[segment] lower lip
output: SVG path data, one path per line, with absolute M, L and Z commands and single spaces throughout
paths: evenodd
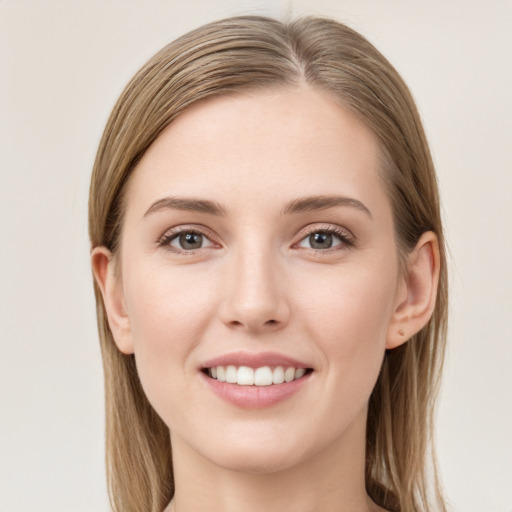
M 291 382 L 266 386 L 245 386 L 225 382 L 221 382 L 208 376 L 200 371 L 200 377 L 215 394 L 225 401 L 239 407 L 253 409 L 269 407 L 287 399 L 299 391 L 310 379 L 313 372 L 310 372 L 298 379 Z

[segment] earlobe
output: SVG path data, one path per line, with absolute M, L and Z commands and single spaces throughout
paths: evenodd
M 400 287 L 392 319 L 390 323 L 386 343 L 386 348 L 391 349 L 401 345 L 424 327 L 431 317 L 435 306 L 440 268 L 439 244 L 436 234 L 430 231 L 423 233 L 414 249 L 407 257 L 407 268 Z
M 121 280 L 119 276 L 115 271 L 115 263 L 111 252 L 104 247 L 100 246 L 93 249 L 91 253 L 91 263 L 94 276 L 97 284 L 101 292 L 106 313 L 108 318 L 109 326 L 117 346 L 120 351 L 126 354 L 131 354 L 134 352 L 129 319 L 124 302 Z

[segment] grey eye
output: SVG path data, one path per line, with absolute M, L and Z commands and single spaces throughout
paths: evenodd
M 184 232 L 174 237 L 170 243 L 171 246 L 181 250 L 195 250 L 203 248 L 207 246 L 211 246 L 213 244 L 205 236 L 200 233 L 190 231 L 192 232 Z
M 302 239 L 299 244 L 299 247 L 304 247 L 307 249 L 316 249 L 314 250 L 331 249 L 339 245 L 348 244 L 348 242 L 343 235 L 334 233 L 330 233 L 329 231 L 319 229 L 318 231 L 314 231 Z
M 311 248 L 316 249 L 327 249 L 332 247 L 333 243 L 333 235 L 329 233 L 321 232 L 313 233 L 307 237 Z

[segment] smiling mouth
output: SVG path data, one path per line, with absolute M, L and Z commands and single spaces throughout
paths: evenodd
M 209 377 L 220 382 L 235 384 L 242 386 L 272 386 L 291 382 L 302 378 L 313 371 L 311 368 L 295 368 L 291 366 L 265 366 L 254 368 L 246 366 L 224 365 L 221 365 L 203 369 L 201 370 Z

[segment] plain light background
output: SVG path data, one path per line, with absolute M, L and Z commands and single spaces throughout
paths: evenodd
M 127 81 L 152 54 L 177 36 L 208 21 L 236 14 L 253 13 L 279 16 L 307 14 L 334 16 L 367 36 L 401 72 L 418 102 L 438 170 L 451 257 L 451 324 L 447 360 L 438 413 L 437 438 L 441 473 L 453 512 L 512 512 L 512 71 L 512 5 L 510 1 L 432 0 L 428 1 L 339 0 L 293 1 L 114 1 L 0 0 L 0 507 L 0 512 L 104 512 L 108 510 L 103 462 L 103 382 L 89 266 L 86 218 L 88 183 L 97 145 L 111 108 Z

